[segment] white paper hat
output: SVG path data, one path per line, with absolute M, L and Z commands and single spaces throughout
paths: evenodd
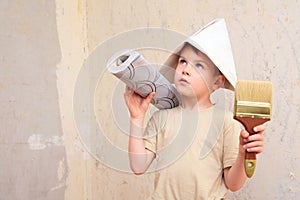
M 234 61 L 229 37 L 225 21 L 224 19 L 216 19 L 205 26 L 198 31 L 193 35 L 188 38 L 185 42 L 189 43 L 202 52 L 205 53 L 218 68 L 227 79 L 224 85 L 224 88 L 234 90 L 236 83 L 237 79 Z M 181 50 L 184 44 L 183 42 L 177 49 L 173 54 L 171 54 L 164 64 L 164 67 L 160 70 L 162 74 L 164 74 L 169 81 L 173 82 L 174 70 L 177 66 L 178 56 L 179 51 Z

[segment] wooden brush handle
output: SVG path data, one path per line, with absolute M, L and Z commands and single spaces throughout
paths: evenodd
M 270 119 L 257 118 L 241 117 L 235 116 L 234 118 L 243 124 L 245 128 L 248 132 L 251 135 L 256 133 L 253 130 L 254 127 L 262 124 L 270 120 Z M 245 155 L 245 157 L 244 166 L 247 177 L 249 178 L 253 176 L 256 165 L 256 153 L 248 152 L 246 150 Z

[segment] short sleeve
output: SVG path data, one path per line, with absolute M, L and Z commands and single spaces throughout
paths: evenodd
M 232 116 L 228 116 L 227 121 L 226 119 L 227 122 L 224 128 L 225 128 L 223 148 L 223 168 L 231 167 L 234 163 L 236 160 L 239 150 L 239 137 L 241 129 L 241 125 L 235 120 L 234 120 Z
M 163 128 L 166 121 L 166 111 L 162 110 L 158 110 L 160 111 L 156 111 L 149 120 L 147 124 L 146 128 L 144 132 L 144 136 L 143 136 L 145 148 L 151 151 L 156 154 L 157 152 L 157 146 L 159 135 Z

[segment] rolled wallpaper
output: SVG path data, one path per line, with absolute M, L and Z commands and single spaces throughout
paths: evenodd
M 152 100 L 152 104 L 159 109 L 169 109 L 178 106 L 180 102 L 180 96 L 175 87 L 157 70 L 144 59 L 142 55 L 135 51 L 129 50 L 123 50 L 113 55 L 108 62 L 108 69 L 111 73 L 117 77 L 138 94 L 143 97 L 147 97 L 150 93 L 154 91 L 155 95 Z

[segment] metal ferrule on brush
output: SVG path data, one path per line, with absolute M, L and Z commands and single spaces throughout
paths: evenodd
M 257 118 L 270 119 L 271 117 L 271 104 L 266 102 L 260 102 L 242 101 L 236 101 L 234 109 L 235 113 L 235 115 L 240 117 Z

